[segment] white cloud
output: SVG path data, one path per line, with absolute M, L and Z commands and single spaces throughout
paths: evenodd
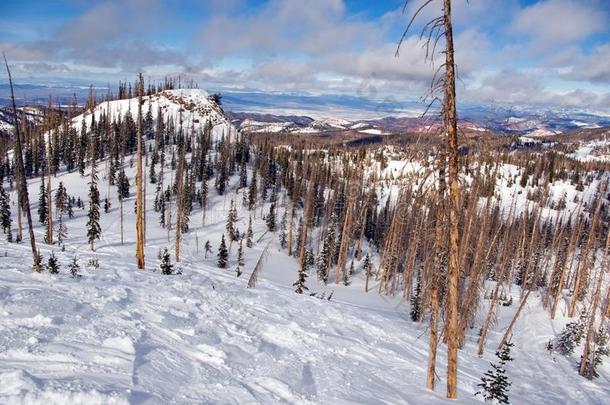
M 584 39 L 595 33 L 607 28 L 608 20 L 607 10 L 598 7 L 598 2 L 569 0 L 544 0 L 525 8 L 518 13 L 512 25 L 513 32 L 527 36 L 531 41 L 534 48 L 539 50 Z
M 573 56 L 574 65 L 570 68 L 562 76 L 567 79 L 574 80 L 583 80 L 593 82 L 605 83 L 606 85 L 610 85 L 610 42 L 597 47 L 590 55 L 586 55 L 577 54 Z

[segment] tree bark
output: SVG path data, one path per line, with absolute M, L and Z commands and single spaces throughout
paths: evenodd
M 35 239 L 29 201 L 29 197 L 27 187 L 27 180 L 25 177 L 25 173 L 23 160 L 22 143 L 19 129 L 13 85 L 11 73 L 5 55 L 3 55 L 8 75 L 11 92 L 12 107 L 15 130 L 15 153 L 18 185 L 20 192 L 18 205 L 21 205 L 25 211 L 28 223 L 28 229 L 33 259 L 33 264 L 35 271 L 40 272 L 41 270 L 40 257 L 36 247 Z
M 137 234 L 136 251 L 137 265 L 138 269 L 144 269 L 145 265 L 144 246 L 144 235 L 143 212 L 143 184 L 142 149 L 142 106 L 141 89 L 139 88 L 138 112 L 137 135 L 137 146 L 136 169 L 136 236 Z M 140 84 L 141 87 L 144 84 Z
M 459 204 L 458 151 L 456 98 L 455 85 L 455 69 L 453 36 L 451 12 L 451 0 L 444 0 L 444 26 L 446 45 L 445 60 L 444 105 L 446 117 L 446 125 L 448 141 L 449 197 L 449 217 L 450 221 L 449 240 L 449 261 L 448 284 L 447 315 L 447 332 L 448 352 L 447 375 L 447 398 L 457 398 L 458 340 L 458 319 L 459 245 Z

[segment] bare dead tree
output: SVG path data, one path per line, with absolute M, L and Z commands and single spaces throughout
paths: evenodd
M 451 12 L 451 0 L 443 0 L 442 15 L 431 20 L 424 25 L 420 35 L 420 39 L 425 37 L 424 46 L 426 53 L 426 60 L 434 58 L 437 44 L 442 37 L 445 41 L 445 62 L 439 66 L 433 76 L 428 96 L 431 100 L 429 106 L 438 100 L 436 93 L 442 90 L 443 96 L 442 107 L 441 111 L 444 130 L 447 136 L 449 202 L 448 206 L 449 214 L 449 258 L 448 281 L 446 309 L 447 314 L 445 331 L 448 347 L 447 380 L 447 398 L 457 398 L 458 337 L 459 247 L 460 234 L 459 229 L 459 186 L 458 141 L 456 95 L 455 85 L 456 73 L 454 54 L 453 32 Z M 399 42 L 396 56 L 411 26 L 421 11 L 431 4 L 434 0 L 426 0 L 413 14 Z M 407 0 L 402 11 L 406 10 Z M 444 69 L 444 74 L 439 74 Z
M 141 76 L 137 85 L 138 101 L 137 144 L 136 171 L 136 232 L 137 236 L 136 251 L 137 265 L 139 269 L 144 269 L 145 264 L 144 247 L 144 225 L 143 220 L 144 212 L 144 203 L 143 201 L 145 197 L 143 194 L 144 187 L 143 182 L 143 176 L 142 157 L 143 153 L 142 136 L 142 106 L 143 102 L 142 97 L 144 89 L 142 76 Z
M 22 143 L 20 132 L 12 78 L 9 66 L 5 54 L 3 53 L 6 68 L 9 79 L 9 83 L 11 91 L 11 96 L 15 134 L 15 155 L 18 186 L 19 190 L 18 197 L 18 206 L 22 208 L 26 212 L 26 216 L 28 223 L 28 229 L 33 260 L 33 264 L 35 271 L 39 272 L 42 270 L 40 261 L 40 256 L 37 250 L 33 228 L 33 224 L 30 209 L 29 197 L 27 187 L 27 180 L 25 177 L 25 173 L 23 160 Z

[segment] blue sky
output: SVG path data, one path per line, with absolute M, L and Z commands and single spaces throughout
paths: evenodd
M 404 100 L 418 98 L 425 93 L 434 69 L 425 59 L 418 33 L 425 22 L 439 13 L 441 0 L 435 0 L 418 19 L 403 45 L 399 58 L 394 57 L 397 43 L 409 17 L 424 0 L 410 0 L 404 14 L 400 0 L 261 0 L 255 1 L 233 0 L 184 1 L 172 0 L 57 0 L 51 1 L 3 0 L 0 6 L 0 50 L 6 51 L 17 79 L 31 83 L 66 81 L 105 83 L 133 78 L 140 71 L 153 80 L 168 74 L 184 74 L 197 80 L 202 87 L 218 90 L 254 90 L 303 94 L 336 94 L 380 99 L 389 96 Z M 610 111 L 610 0 L 464 0 L 453 0 L 458 69 L 460 74 L 458 93 L 461 100 L 481 103 L 538 104 Z

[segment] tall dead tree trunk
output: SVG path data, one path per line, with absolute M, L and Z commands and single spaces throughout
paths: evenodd
M 137 139 L 136 173 L 136 234 L 137 238 L 136 247 L 136 251 L 137 265 L 138 269 L 144 269 L 145 265 L 144 248 L 143 200 L 143 187 L 142 146 L 142 100 L 143 84 L 141 81 L 138 85 L 138 108 Z
M 444 0 L 444 31 L 446 44 L 445 55 L 444 104 L 445 123 L 448 137 L 449 204 L 449 217 L 450 221 L 449 238 L 449 260 L 448 283 L 447 314 L 447 326 L 446 330 L 448 347 L 447 380 L 447 398 L 457 398 L 458 341 L 458 297 L 459 267 L 458 263 L 459 257 L 459 183 L 457 118 L 455 80 L 455 69 L 453 35 L 451 12 L 451 0 Z
M 33 260 L 33 264 L 35 271 L 40 272 L 41 270 L 40 257 L 36 247 L 35 239 L 29 201 L 29 197 L 27 187 L 27 180 L 25 177 L 25 173 L 23 160 L 22 143 L 19 129 L 19 125 L 14 93 L 12 78 L 9 66 L 5 55 L 3 55 L 10 84 L 14 125 L 15 127 L 15 156 L 18 187 L 20 191 L 18 205 L 22 207 L 25 210 L 28 223 L 28 229 Z
M 48 146 L 45 148 L 47 157 L 46 162 L 47 188 L 46 187 L 47 211 L 47 215 L 46 244 L 53 244 L 52 209 L 52 205 L 51 178 L 51 138 L 49 133 Z
M 185 155 L 185 145 L 183 144 L 179 146 L 179 157 L 177 171 L 177 177 L 176 181 L 177 189 L 176 212 L 176 227 L 175 250 L 176 261 L 180 261 L 180 249 L 181 237 L 183 229 L 184 209 L 184 177 Z M 231 238 L 231 244 L 234 239 Z

